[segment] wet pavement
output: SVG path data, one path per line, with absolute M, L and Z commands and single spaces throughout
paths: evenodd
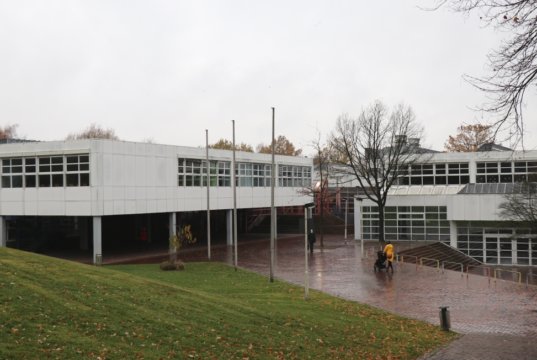
M 451 329 L 464 335 L 445 348 L 422 358 L 435 360 L 458 359 L 537 359 L 537 287 L 504 280 L 496 280 L 478 275 L 463 275 L 459 272 L 447 270 L 443 272 L 434 268 L 404 263 L 396 263 L 394 273 L 374 272 L 373 266 L 378 248 L 378 243 L 365 243 L 363 257 L 360 243 L 353 240 L 344 241 L 343 236 L 327 236 L 324 241 L 324 249 L 315 248 L 314 253 L 309 255 L 309 287 L 340 297 L 368 304 L 407 317 L 422 320 L 439 326 L 439 306 L 449 306 Z M 277 241 L 274 273 L 275 277 L 304 287 L 305 278 L 304 241 L 302 237 L 288 237 Z M 259 241 L 245 243 L 238 242 L 238 266 L 269 276 L 269 241 Z M 213 250 L 212 260 L 221 261 L 233 264 L 232 251 L 227 247 L 221 247 Z M 206 258 L 206 254 L 189 255 L 190 260 Z M 396 252 L 399 246 L 395 242 Z

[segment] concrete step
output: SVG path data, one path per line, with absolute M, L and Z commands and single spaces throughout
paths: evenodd
M 435 243 L 405 250 L 398 253 L 400 260 L 401 258 L 406 262 L 415 263 L 417 258 L 418 263 L 422 260 L 423 265 L 430 266 L 437 266 L 436 260 L 440 262 L 440 264 L 444 263 L 444 268 L 452 270 L 460 270 L 460 264 L 463 264 L 464 268 L 478 266 L 482 265 L 482 263 L 452 247 L 442 242 L 437 242 Z M 435 261 L 425 260 L 427 259 L 432 259 Z

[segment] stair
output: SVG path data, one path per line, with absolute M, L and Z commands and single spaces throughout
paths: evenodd
M 444 263 L 444 268 L 447 269 L 460 271 L 460 264 L 463 264 L 464 269 L 470 268 L 482 265 L 482 263 L 454 248 L 442 242 L 438 242 L 431 244 L 405 250 L 398 253 L 399 259 L 403 258 L 406 262 L 410 262 L 414 263 L 420 259 L 431 259 L 438 260 L 440 264 Z M 436 262 L 424 260 L 422 265 L 433 266 L 437 266 Z

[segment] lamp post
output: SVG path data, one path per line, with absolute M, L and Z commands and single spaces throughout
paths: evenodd
M 236 157 L 235 152 L 236 154 L 235 139 L 235 120 L 232 120 L 232 129 L 233 133 L 232 140 L 233 151 L 232 162 L 232 178 L 233 200 L 233 229 L 234 265 L 235 271 L 237 271 L 238 263 L 238 253 L 237 246 L 238 248 L 237 240 L 238 242 L 237 235 L 237 208 L 236 185 Z
M 304 225 L 305 233 L 304 231 L 305 237 L 305 288 L 305 292 L 304 297 L 306 301 L 308 299 L 309 289 L 309 275 L 308 252 L 308 217 L 309 209 L 310 209 L 314 207 L 314 203 L 312 202 L 313 203 L 308 203 L 304 205 Z
M 276 218 L 277 214 L 275 208 L 275 173 L 276 169 L 275 164 L 275 109 L 276 108 L 272 107 L 272 129 L 271 152 L 271 213 L 270 232 L 270 248 L 269 281 L 272 282 L 274 281 L 274 260 L 276 229 Z
M 348 218 L 347 220 L 348 210 L 348 198 L 345 198 L 345 224 L 344 235 L 345 245 L 347 242 L 347 226 Z
M 206 168 L 207 172 L 206 177 L 207 185 L 206 189 L 207 193 L 207 252 L 208 260 L 211 260 L 211 228 L 210 205 L 210 169 L 209 154 L 208 135 L 208 131 L 206 128 Z

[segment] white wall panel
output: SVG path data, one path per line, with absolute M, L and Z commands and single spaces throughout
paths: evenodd
M 91 203 L 86 201 L 67 201 L 65 204 L 65 208 L 66 214 L 68 214 L 74 216 L 90 216 L 91 214 Z
M 41 216 L 54 216 L 58 215 L 62 216 L 66 215 L 65 206 L 65 202 L 63 201 L 49 201 L 45 202 L 39 202 L 38 205 L 38 215 Z

